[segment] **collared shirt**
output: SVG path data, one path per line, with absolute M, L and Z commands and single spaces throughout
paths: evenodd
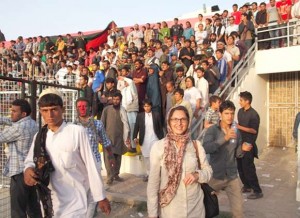
M 90 144 L 95 160 L 98 171 L 100 172 L 101 168 L 101 154 L 99 153 L 98 144 L 101 143 L 104 148 L 109 147 L 111 144 L 111 142 L 107 136 L 105 130 L 103 123 L 99 120 L 94 120 L 93 118 L 89 118 L 92 119 L 94 125 L 91 125 L 86 127 L 84 126 L 88 134 L 88 136 Z M 79 122 L 77 124 L 79 125 L 83 125 Z
M 214 110 L 210 107 L 209 107 L 205 115 L 205 120 L 212 124 L 217 124 L 220 119 L 219 112 L 217 109 L 216 111 Z
M 9 156 L 6 164 L 3 171 L 3 175 L 10 177 L 18 174 L 23 172 L 24 166 L 24 161 L 27 155 L 32 142 L 34 136 L 38 129 L 36 122 L 28 116 L 23 118 L 16 122 L 12 122 L 10 118 L 0 117 L 0 124 L 8 125 L 9 126 L 2 131 L 0 131 L 0 143 L 7 143 L 9 150 Z
M 212 167 L 213 171 L 213 178 L 218 179 L 223 179 L 227 178 L 229 179 L 233 179 L 237 177 L 237 164 L 236 157 L 242 157 L 243 153 L 241 147 L 242 143 L 241 136 L 239 131 L 237 131 L 237 139 L 234 143 L 231 140 L 227 141 L 225 139 L 225 134 L 222 129 L 219 123 L 208 128 L 203 140 L 203 146 L 207 154 L 210 154 L 210 163 Z

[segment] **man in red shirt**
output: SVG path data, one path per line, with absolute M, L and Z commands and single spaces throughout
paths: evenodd
M 287 32 L 287 27 L 286 29 L 287 22 L 288 22 L 290 18 L 291 8 L 292 5 L 291 0 L 281 0 L 276 3 L 276 7 L 279 15 L 280 25 L 278 26 L 283 27 L 281 30 L 281 34 L 282 36 L 286 36 Z M 286 47 L 287 43 L 287 38 L 283 38 L 281 44 L 281 48 L 283 42 L 283 47 Z
M 238 9 L 238 5 L 237 4 L 233 4 L 232 9 L 233 9 L 233 13 L 232 11 L 231 16 L 233 16 L 235 21 L 234 20 L 234 24 L 239 25 L 241 21 L 241 13 Z

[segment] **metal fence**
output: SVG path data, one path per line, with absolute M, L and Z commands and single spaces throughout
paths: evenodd
M 40 126 L 43 122 L 37 108 L 37 102 L 39 94 L 45 89 L 49 87 L 53 87 L 60 90 L 63 94 L 63 99 L 65 108 L 64 119 L 69 122 L 73 122 L 76 117 L 75 102 L 79 95 L 78 94 L 79 90 L 75 88 L 71 87 L 62 86 L 44 82 L 30 81 L 22 79 L 9 78 L 0 76 L 0 117 L 9 117 L 11 104 L 15 99 L 25 99 L 29 101 L 31 105 L 32 109 L 32 116 L 38 123 Z M 2 171 L 7 160 L 8 150 L 6 144 L 0 144 L 0 213 L 2 218 L 10 217 L 10 199 L 9 190 L 10 178 L 2 176 Z M 0 125 L 0 131 L 7 127 Z

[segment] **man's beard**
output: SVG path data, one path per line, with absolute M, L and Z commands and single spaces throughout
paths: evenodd
M 120 108 L 120 104 L 116 105 L 113 104 L 113 106 L 115 109 L 119 109 Z

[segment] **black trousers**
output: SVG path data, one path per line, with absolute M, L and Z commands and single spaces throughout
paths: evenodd
M 105 166 L 107 173 L 107 179 L 113 179 L 114 177 L 119 175 L 120 171 L 122 156 L 123 155 L 113 154 L 113 157 L 115 161 L 115 165 L 113 168 L 111 165 L 108 156 L 108 152 L 104 149 L 103 148 L 103 152 L 104 158 Z
M 252 188 L 255 193 L 261 193 L 262 191 L 259 184 L 258 179 L 256 172 L 256 169 L 254 163 L 254 149 L 250 150 L 252 151 L 246 152 L 243 158 L 237 158 L 237 163 L 239 175 L 242 182 L 245 188 Z
M 19 174 L 18 174 L 11 177 L 10 187 L 11 205 L 11 217 L 22 218 L 27 218 L 27 214 L 29 218 L 41 218 L 42 216 L 41 211 L 40 204 L 37 197 L 36 187 L 34 186 L 27 186 L 24 181 L 24 177 L 23 173 Z

